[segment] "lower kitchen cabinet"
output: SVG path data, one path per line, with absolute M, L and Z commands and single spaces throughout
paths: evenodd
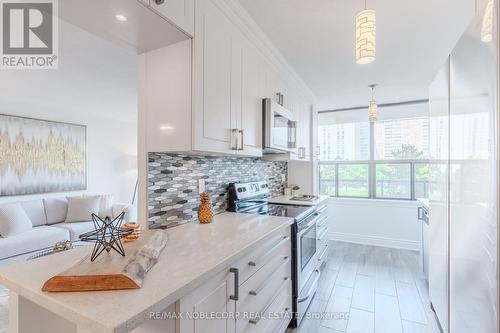
M 192 314 L 193 318 L 184 318 L 179 321 L 179 333 L 230 333 L 235 332 L 235 322 L 234 317 L 236 306 L 236 299 L 238 295 L 234 294 L 235 286 L 235 273 L 225 270 L 191 293 L 179 301 L 179 308 L 180 314 Z M 217 319 L 202 317 L 205 315 L 213 315 L 221 314 L 226 316 L 223 318 Z
M 327 208 L 327 204 L 321 204 L 317 207 L 317 211 L 320 216 L 317 225 L 317 239 L 318 267 L 321 267 L 326 260 L 327 260 L 329 251 L 328 239 L 325 237 L 328 233 L 328 223 Z
M 257 245 L 220 273 L 189 294 L 178 301 L 177 308 L 180 314 L 194 314 L 193 318 L 184 318 L 178 321 L 178 333 L 226 333 L 237 332 L 280 333 L 284 332 L 291 318 L 292 304 L 291 263 L 291 231 L 289 227 L 278 232 L 263 243 Z M 215 319 L 203 319 L 203 315 L 220 316 Z

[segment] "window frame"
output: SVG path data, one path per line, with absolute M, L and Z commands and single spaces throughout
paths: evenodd
M 333 180 L 335 184 L 335 198 L 347 198 L 381 200 L 414 201 L 418 199 L 416 196 L 416 169 L 416 165 L 430 165 L 430 159 L 410 159 L 378 160 L 374 160 L 375 152 L 375 122 L 371 122 L 369 127 L 370 131 L 369 154 L 370 160 L 350 160 L 328 161 L 318 161 L 318 174 L 319 188 L 321 188 L 321 165 L 327 165 L 334 166 L 335 170 L 335 177 Z M 410 198 L 377 197 L 376 192 L 376 187 L 377 183 L 376 176 L 376 166 L 379 164 L 406 164 L 410 166 Z M 339 195 L 339 165 L 368 165 L 368 197 L 354 196 L 343 196 Z

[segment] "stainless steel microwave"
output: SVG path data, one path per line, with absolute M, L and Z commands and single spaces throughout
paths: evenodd
M 270 98 L 265 98 L 262 103 L 263 107 L 263 147 L 264 153 L 282 153 L 295 152 L 297 145 L 297 122 L 293 114 L 282 106 Z

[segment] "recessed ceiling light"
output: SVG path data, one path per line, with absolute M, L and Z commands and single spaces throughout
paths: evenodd
M 121 14 L 116 14 L 115 17 L 116 20 L 122 22 L 123 22 L 127 21 L 127 17 Z

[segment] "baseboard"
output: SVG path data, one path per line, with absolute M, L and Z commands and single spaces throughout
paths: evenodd
M 421 244 L 417 241 L 404 240 L 365 235 L 353 234 L 342 233 L 336 232 L 332 232 L 327 235 L 328 240 L 340 241 L 359 244 L 378 246 L 401 249 L 419 251 L 421 250 Z

